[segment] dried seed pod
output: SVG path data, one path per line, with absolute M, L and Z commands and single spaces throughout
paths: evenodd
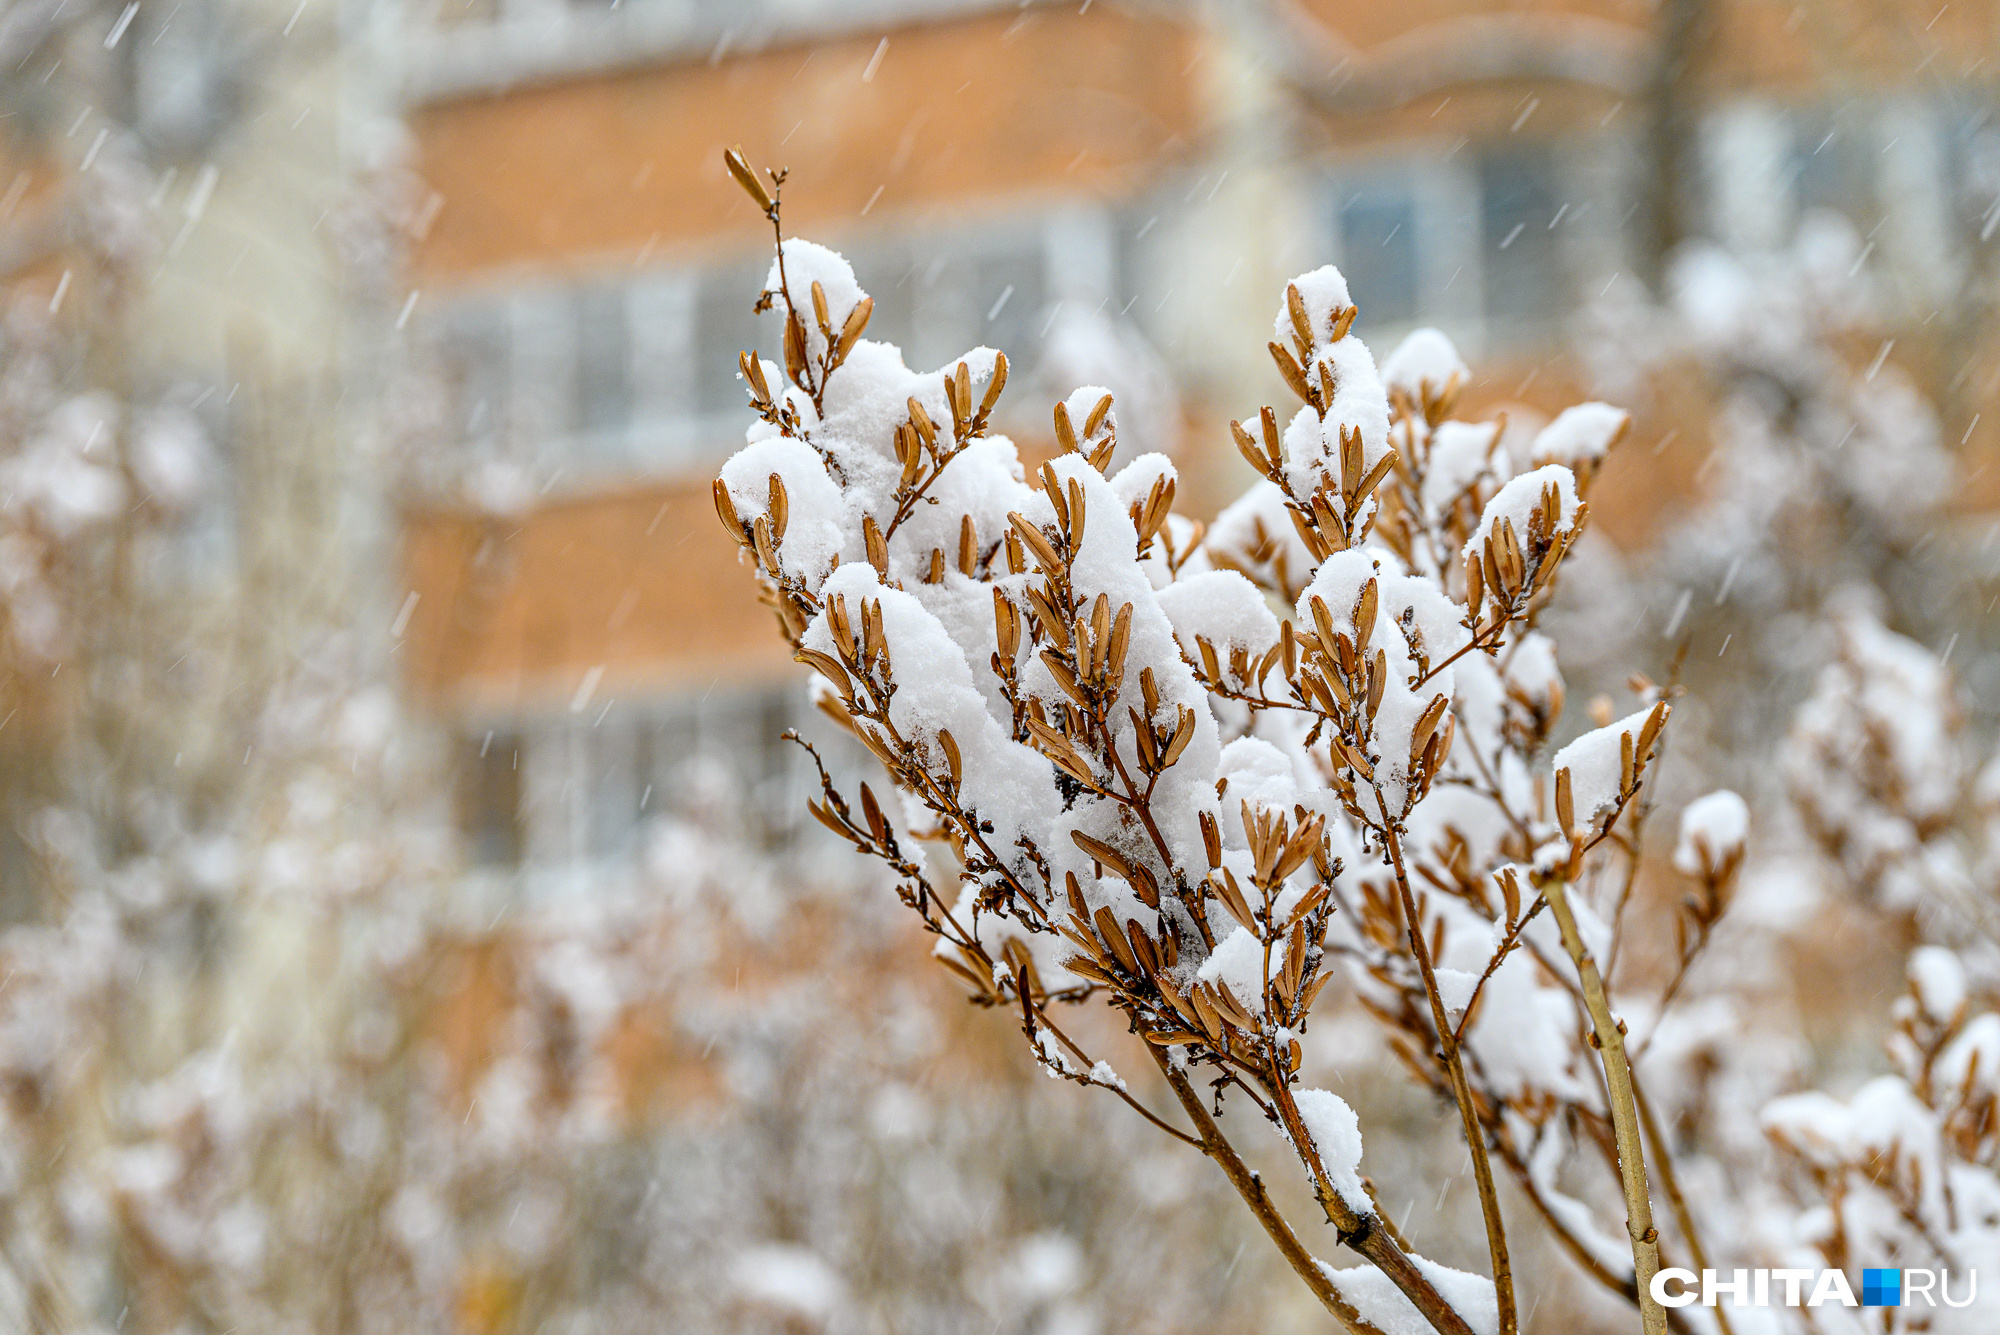
M 1397 463 L 1400 457 L 1397 451 L 1392 448 L 1365 474 L 1355 489 L 1357 499 L 1364 498 L 1374 492 L 1382 480 Z
M 1019 640 L 1019 614 L 1014 605 L 997 586 L 993 591 L 993 597 L 996 627 L 996 639 L 999 657 L 1010 666 L 1016 657 Z
M 740 146 L 734 146 L 724 152 L 725 163 L 730 173 L 761 210 L 767 213 L 774 207 L 775 201 L 749 166 Z
M 1213 644 L 1206 636 L 1197 636 L 1196 641 L 1201 663 L 1201 675 L 1206 682 L 1218 685 L 1222 684 L 1223 678 L 1220 664 Z
M 727 486 L 720 477 L 713 481 L 712 488 L 716 511 L 718 518 L 739 544 L 745 543 L 744 527 L 737 514 Z
M 883 842 L 886 838 L 889 827 L 876 796 L 869 785 L 864 782 L 860 785 L 860 794 L 864 815 L 871 833 L 878 843 Z
M 811 285 L 811 300 L 815 318 L 823 337 L 830 342 L 834 338 L 827 299 L 820 280 L 814 280 Z
M 1283 458 L 1281 437 L 1275 411 L 1270 406 L 1262 406 L 1259 413 L 1260 430 L 1268 466 L 1266 471 L 1274 473 L 1281 467 Z
M 1225 868 L 1218 877 L 1211 877 L 1208 883 L 1223 906 L 1240 925 L 1254 933 L 1259 930 L 1255 917 L 1232 873 Z
M 1638 747 L 1640 754 L 1647 758 L 1651 757 L 1655 745 L 1671 712 L 1671 706 L 1662 701 L 1655 704 L 1640 732 Z
M 1036 474 L 1037 483 L 1052 505 L 1058 527 L 1066 529 L 1069 522 L 1068 502 L 1064 486 L 1049 462 L 1044 462 Z
M 867 558 L 884 580 L 889 578 L 889 565 L 885 539 L 874 516 L 865 516 L 863 523 L 864 542 Z
M 1351 509 L 1358 493 L 1364 462 L 1363 448 L 1358 430 L 1342 426 L 1339 432 L 1339 444 L 1342 494 Z
M 751 388 L 753 400 L 760 407 L 768 405 L 770 397 L 759 362 L 749 351 L 739 352 L 739 372 Z
M 1079 831 L 1071 830 L 1071 837 L 1077 847 L 1096 862 L 1110 869 L 1122 879 L 1130 880 L 1133 874 L 1131 866 L 1121 853 L 1101 841 Z
M 1309 612 L 1313 620 L 1322 651 L 1334 645 L 1337 639 L 1345 639 L 1336 635 L 1328 606 L 1319 595 L 1315 594 L 1309 600 Z
M 843 658 L 850 663 L 856 662 L 856 642 L 853 634 L 845 597 L 837 594 L 828 603 L 826 609 L 828 623 Z
M 1302 296 L 1295 283 L 1287 285 L 1286 294 L 1287 309 L 1297 342 L 1298 354 L 1301 360 L 1311 357 L 1313 342 L 1310 322 Z
M 1054 427 L 1058 445 L 1062 453 L 1079 453 L 1078 441 L 1065 404 L 1059 402 L 1055 406 L 1053 413 Z
M 1126 657 L 1129 649 L 1134 608 L 1130 602 L 1122 606 L 1113 623 L 1105 666 L 1105 678 L 1115 686 L 1123 683 Z
M 1203 984 L 1209 991 L 1216 1010 L 1236 1028 L 1246 1033 L 1255 1033 L 1258 1027 L 1248 1005 L 1237 998 L 1232 989 L 1226 983 L 1218 986 Z
M 962 764 L 959 749 L 949 729 L 940 729 L 938 736 L 940 746 L 944 754 L 949 774 L 954 787 L 962 783 Z
M 1184 706 L 1179 706 L 1179 720 L 1175 731 L 1162 755 L 1162 768 L 1171 767 L 1193 739 L 1197 717 L 1193 711 Z
M 1160 754 L 1158 740 L 1150 724 L 1140 716 L 1137 710 L 1128 706 L 1127 712 L 1134 728 L 1134 738 L 1139 754 L 1140 768 L 1147 774 L 1155 773 L 1160 769 L 1159 760 Z
M 1272 357 L 1286 383 L 1301 400 L 1317 405 L 1316 396 L 1307 381 L 1303 370 L 1292 352 L 1273 340 L 1268 345 Z
M 782 478 L 778 473 L 772 472 L 768 479 L 768 509 L 772 523 L 772 536 L 775 541 L 782 542 L 787 529 L 789 512 L 788 497 Z
M 1007 381 L 1008 373 L 1008 359 L 1004 353 L 996 353 L 993 373 L 983 398 L 979 412 L 981 419 L 990 414 L 996 405 Z
M 1042 569 L 1053 572 L 1063 569 L 1064 565 L 1053 546 L 1038 527 L 1017 512 L 1010 512 L 1008 517 L 1013 527 L 1011 531 L 1019 535 L 1021 540 L 1033 554 Z
M 1299 1007 L 1300 1012 L 1309 1012 L 1321 991 L 1332 981 L 1334 974 L 1330 972 L 1321 972 L 1306 982 L 1302 990 L 1303 995 Z
M 787 373 L 796 384 L 806 385 L 808 361 L 805 328 L 802 318 L 794 311 L 787 319 L 785 324 L 784 347 Z
M 1363 584 L 1353 612 L 1353 618 L 1356 629 L 1355 642 L 1356 652 L 1365 654 L 1371 639 L 1376 620 L 1379 603 L 1378 580 L 1372 577 Z
M 1440 694 L 1435 697 L 1420 717 L 1412 735 L 1412 757 L 1422 755 L 1449 706 L 1448 696 Z
M 1067 650 L 1071 643 L 1070 632 L 1066 618 L 1059 613 L 1041 588 L 1029 586 L 1025 592 L 1037 620 L 1044 632 L 1054 640 L 1059 648 Z
M 1564 768 L 1556 772 L 1555 799 L 1558 823 L 1563 834 L 1573 840 L 1577 837 L 1574 815 L 1570 769 Z
M 1061 690 L 1078 704 L 1088 708 L 1088 696 L 1078 681 L 1075 673 L 1054 648 L 1043 649 L 1040 658 Z
M 1288 506 L 1286 511 L 1302 543 L 1312 555 L 1315 561 L 1324 560 L 1333 550 L 1327 541 L 1315 528 L 1312 521 L 1296 509 Z
M 1197 984 L 1189 993 L 1189 1000 L 1203 1031 L 1211 1043 L 1222 1043 L 1224 1036 L 1222 1017 L 1213 1003 L 1209 990 L 1205 985 Z
M 1150 908 L 1158 908 L 1160 901 L 1158 882 L 1149 867 L 1142 863 L 1133 865 L 1129 884 L 1141 902 Z
M 1083 436 L 1088 437 L 1094 436 L 1103 424 L 1113 405 L 1113 398 L 1108 392 L 1098 402 L 1088 416 L 1083 429 Z
M 1065 872 L 1066 896 L 1072 913 L 1077 919 L 1087 920 L 1089 915 L 1079 882 L 1074 872 Z
M 843 362 L 861 337 L 871 317 L 874 303 L 872 297 L 863 297 L 851 311 L 844 325 L 833 352 L 833 359 L 836 364 Z
M 925 445 L 935 454 L 937 444 L 937 432 L 922 404 L 912 395 L 906 402 L 910 423 L 920 435 Z
M 1093 922 L 1100 937 L 1127 973 L 1136 975 L 1140 972 L 1129 942 L 1108 907 L 1098 907 L 1093 916 Z
M 971 578 L 975 573 L 977 566 L 978 549 L 974 522 L 970 514 L 964 514 L 961 519 L 957 556 L 957 565 L 961 574 Z
M 881 616 L 880 599 L 864 599 L 862 603 L 862 649 L 864 658 L 872 661 L 878 656 L 887 657 L 886 635 Z
M 1269 477 L 1270 467 L 1267 458 L 1250 434 L 1238 421 L 1233 420 L 1229 424 L 1233 438 L 1243 458 L 1262 476 Z
M 1219 828 L 1214 816 L 1209 811 L 1199 811 L 1198 822 L 1201 832 L 1208 865 L 1211 870 L 1221 867 L 1222 846 Z
M 846 703 L 851 705 L 855 702 L 852 681 L 843 665 L 833 656 L 814 650 L 801 648 L 795 655 L 796 660 L 809 664 L 828 680 Z

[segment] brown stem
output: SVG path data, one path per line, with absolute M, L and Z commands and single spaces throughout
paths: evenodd
M 1389 818 L 1379 786 L 1374 792 L 1382 820 L 1380 829 L 1390 854 L 1412 953 L 1417 961 L 1439 1042 L 1439 1052 L 1445 1064 L 1471 1156 L 1488 1241 L 1499 1320 L 1498 1335 L 1516 1335 L 1518 1323 L 1510 1256 L 1495 1184 L 1487 1152 L 1485 1133 L 1465 1070 L 1460 1047 L 1445 1010 L 1409 880 L 1394 822 Z
M 1547 903 L 1539 899 L 1507 932 L 1494 955 L 1475 984 L 1459 1023 L 1452 1031 L 1453 1041 L 1462 1041 L 1465 1028 L 1469 1024 L 1484 987 L 1512 952 L 1516 941 L 1529 923 Z
M 1616 1139 L 1619 1173 L 1628 1209 L 1627 1225 L 1635 1262 L 1635 1287 L 1645 1335 L 1663 1335 L 1667 1328 L 1665 1310 L 1651 1293 L 1651 1281 L 1660 1268 L 1658 1233 L 1653 1224 L 1640 1126 L 1631 1074 L 1625 1053 L 1623 1024 L 1613 1015 L 1597 964 L 1581 937 L 1567 895 L 1566 879 L 1559 875 L 1544 885 L 1544 895 L 1557 919 L 1564 944 L 1576 968 L 1592 1024 L 1593 1045 L 1598 1048 L 1606 1080 L 1608 1100 Z
M 1652 1162 L 1679 1229 L 1688 1248 L 1697 1273 L 1713 1268 L 1696 1226 L 1695 1220 L 1680 1189 L 1670 1152 L 1660 1127 L 1634 1071 L 1630 1076 L 1634 1100 L 1646 1139 L 1651 1148 Z M 1723 1304 L 1718 1303 L 1714 1311 L 1722 1335 L 1734 1335 Z
M 1148 1045 L 1151 1054 L 1197 1129 L 1205 1153 L 1218 1164 L 1295 1272 L 1327 1309 L 1358 1335 L 1381 1335 L 1341 1295 L 1319 1263 L 1302 1244 L 1270 1198 L 1259 1176 L 1246 1165 L 1222 1132 L 1185 1073 L 1175 1070 L 1163 1051 Z M 1341 1243 L 1384 1271 L 1440 1335 L 1473 1335 L 1472 1329 L 1374 1219 L 1348 1211 L 1357 1231 L 1351 1234 L 1341 1227 Z

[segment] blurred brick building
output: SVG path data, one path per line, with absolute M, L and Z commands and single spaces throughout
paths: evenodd
M 778 834 L 799 809 L 795 769 L 776 735 L 803 710 L 799 682 L 711 511 L 707 482 L 746 422 L 733 352 L 778 341 L 749 309 L 767 263 L 769 232 L 721 169 L 721 149 L 739 142 L 753 162 L 789 165 L 787 226 L 841 248 L 878 301 L 871 332 L 928 366 L 981 342 L 1006 349 L 1018 368 L 1009 431 L 1026 444 L 1048 430 L 1034 406 L 1089 380 L 1119 390 L 1128 439 L 1176 453 L 1198 514 L 1242 485 L 1220 422 L 1282 397 L 1261 349 L 1277 290 L 1290 274 L 1332 259 L 1348 273 L 1378 357 L 1418 320 L 1443 325 L 1487 376 L 1477 393 L 1521 416 L 1585 390 L 1570 349 L 1577 310 L 1623 275 L 1655 276 L 1664 245 L 1698 233 L 1750 250 L 1782 243 L 1804 208 L 1846 212 L 1914 322 L 1961 290 L 1992 227 L 1994 6 L 1856 0 L 1801 6 L 1769 0 L 1418 0 L 1390 7 L 1339 0 L 1217 0 L 1209 4 L 1003 0 L 440 0 L 409 15 L 397 86 L 432 201 L 406 277 L 411 295 L 398 347 L 438 379 L 455 452 L 481 484 L 412 501 L 404 517 L 406 676 L 459 735 L 461 816 L 479 860 L 506 875 L 596 866 L 637 853 L 648 814 L 717 779 L 737 785 Z M 1704 448 L 1689 440 L 1615 460 L 1598 506 L 1615 538 L 1642 539 L 1664 494 L 1685 490 Z

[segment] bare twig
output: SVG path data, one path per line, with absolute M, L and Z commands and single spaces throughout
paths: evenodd
M 1543 892 L 1557 920 L 1564 945 L 1576 968 L 1592 1025 L 1592 1045 L 1598 1049 L 1604 1070 L 1618 1152 L 1619 1173 L 1628 1211 L 1627 1227 L 1633 1249 L 1636 1294 L 1646 1335 L 1663 1335 L 1667 1327 L 1664 1309 L 1651 1294 L 1650 1283 L 1660 1267 L 1658 1232 L 1653 1224 L 1638 1112 L 1624 1046 L 1625 1026 L 1613 1014 L 1595 961 L 1581 937 L 1569 900 L 1565 877 L 1557 875 L 1544 885 Z

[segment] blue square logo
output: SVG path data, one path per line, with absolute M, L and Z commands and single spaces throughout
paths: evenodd
M 1901 1269 L 1864 1268 L 1861 1302 L 1863 1307 L 1892 1307 L 1901 1306 Z

